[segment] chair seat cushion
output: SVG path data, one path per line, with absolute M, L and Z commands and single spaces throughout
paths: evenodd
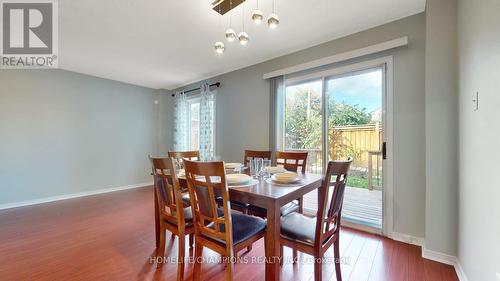
M 186 192 L 181 194 L 181 199 L 183 203 L 187 206 L 190 206 L 191 202 L 190 204 L 190 199 L 189 192 Z
M 285 216 L 293 212 L 297 212 L 299 209 L 299 204 L 298 200 L 295 200 L 281 207 L 281 216 Z M 250 212 L 259 216 L 265 216 L 266 212 L 266 209 L 251 205 L 249 207 Z
M 185 224 L 186 226 L 190 226 L 193 225 L 193 220 L 192 209 L 191 207 L 188 207 L 184 208 L 184 216 Z M 169 220 L 167 222 L 174 225 L 177 225 L 177 221 L 173 221 Z
M 285 216 L 293 212 L 297 212 L 299 209 L 299 202 L 296 200 L 293 201 L 287 204 L 282 207 L 281 208 L 281 216 Z
M 316 218 L 311 218 L 295 212 L 293 212 L 285 216 L 281 217 L 281 236 L 287 239 L 294 241 L 303 243 L 312 246 L 314 245 L 316 226 Z
M 259 233 L 264 231 L 266 227 L 266 221 L 260 218 L 252 216 L 232 212 L 232 222 L 233 240 L 233 244 L 235 245 L 244 241 Z M 225 243 L 225 241 L 217 239 L 213 239 L 221 243 Z M 208 224 L 208 226 L 214 228 L 214 223 Z M 224 231 L 224 225 L 221 226 L 221 231 Z

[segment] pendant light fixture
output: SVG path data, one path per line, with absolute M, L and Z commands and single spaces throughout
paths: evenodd
M 221 54 L 225 51 L 225 47 L 223 42 L 219 41 L 214 44 L 214 48 L 216 52 L 216 53 Z
M 252 19 L 255 24 L 259 24 L 261 23 L 263 19 L 263 15 L 262 11 L 259 10 L 259 0 L 256 0 L 257 4 L 257 5 L 256 9 L 252 12 Z
M 236 33 L 232 28 L 232 14 L 230 14 L 230 16 L 229 23 L 230 21 L 229 27 L 226 31 L 225 35 L 226 39 L 230 42 L 233 42 L 236 38 L 237 37 Z
M 275 0 L 273 0 L 272 5 L 272 13 L 269 15 L 268 20 L 268 24 L 269 28 L 273 29 L 277 27 L 279 23 L 279 18 L 277 14 L 275 12 Z
M 225 35 L 226 39 L 230 42 L 233 42 L 237 37 L 236 33 L 232 28 L 232 13 L 230 13 L 229 18 L 229 27 L 226 31 Z M 230 9 L 232 9 L 232 0 L 230 2 Z
M 214 45 L 214 49 L 217 54 L 221 54 L 225 51 L 225 47 L 223 42 L 219 41 L 216 41 Z M 219 17 L 219 22 L 218 24 L 220 28 L 221 23 L 221 19 Z M 219 9 L 220 11 L 220 6 Z
M 242 31 L 238 34 L 238 38 L 241 45 L 245 45 L 247 44 L 249 40 L 249 36 L 248 35 L 246 31 L 245 33 L 245 28 L 244 21 L 245 17 L 244 16 L 245 9 L 244 8 L 244 4 L 242 4 Z

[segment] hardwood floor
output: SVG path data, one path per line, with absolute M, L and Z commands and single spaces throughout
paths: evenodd
M 176 265 L 166 263 L 157 268 L 151 257 L 154 252 L 153 190 L 149 187 L 126 191 L 0 211 L 0 280 L 175 280 Z M 344 228 L 341 233 L 341 256 L 343 257 L 342 274 L 344 281 L 370 280 L 391 281 L 429 281 L 440 280 L 447 281 L 458 280 L 453 267 L 421 258 L 421 251 L 420 247 L 397 242 L 378 236 Z M 250 253 L 241 255 L 241 261 L 235 267 L 235 280 L 264 280 L 264 265 L 258 262 L 263 260 L 264 244 L 262 240 L 257 242 Z M 294 264 L 286 261 L 282 270 L 282 280 L 313 280 L 313 266 L 310 256 L 299 254 L 300 263 Z M 224 280 L 224 267 L 217 262 L 218 255 L 206 248 L 203 255 L 207 259 L 215 259 L 210 263 L 205 263 L 202 268 L 203 280 Z M 323 266 L 324 280 L 335 280 L 334 263 L 328 263 Z M 168 239 L 166 253 L 166 257 L 177 257 L 176 239 Z M 186 267 L 186 280 L 190 279 L 192 272 L 192 263 Z M 285 261 L 292 259 L 291 251 L 285 248 Z M 333 250 L 326 255 L 329 260 L 333 255 Z

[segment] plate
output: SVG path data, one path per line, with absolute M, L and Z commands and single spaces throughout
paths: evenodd
M 267 167 L 266 169 L 270 174 L 274 174 L 286 172 L 286 171 L 287 170 L 282 167 L 274 166 L 270 166 L 272 167 Z
M 244 165 L 240 163 L 225 163 L 225 168 L 228 169 L 234 169 L 239 168 Z
M 226 175 L 226 181 L 228 185 L 243 185 L 248 183 L 252 181 L 252 177 L 248 175 L 244 174 L 230 174 Z
M 284 173 L 278 173 L 273 175 L 272 178 L 275 181 L 281 183 L 294 183 L 301 180 L 297 173 L 290 172 L 286 172 Z

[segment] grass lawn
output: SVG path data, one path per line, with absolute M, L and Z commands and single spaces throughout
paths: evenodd
M 347 186 L 355 187 L 360 188 L 368 188 L 368 179 L 364 177 L 359 176 L 355 176 L 349 175 L 348 178 L 347 182 Z M 375 177 L 373 177 L 373 184 L 376 185 L 377 185 L 377 178 Z

